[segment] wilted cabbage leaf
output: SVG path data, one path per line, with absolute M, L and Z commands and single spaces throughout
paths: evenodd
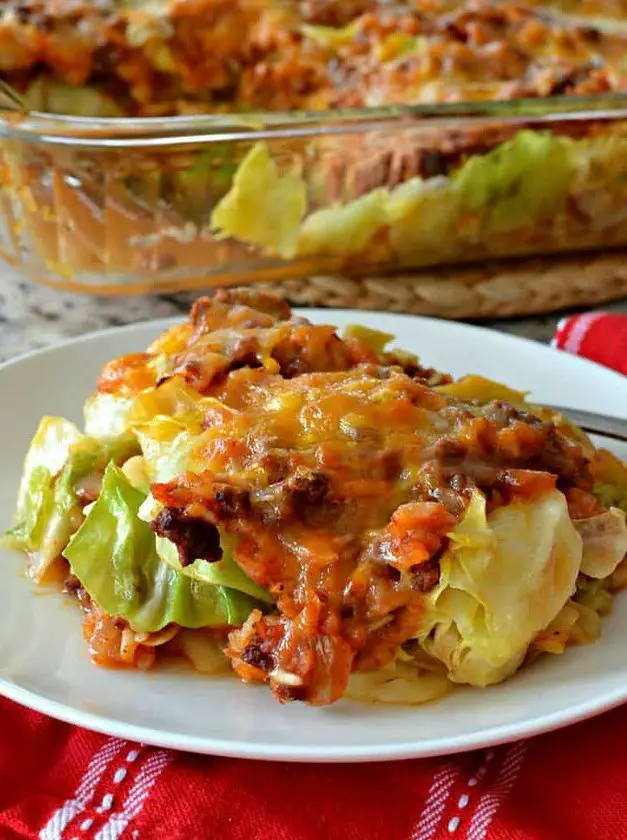
M 158 415 L 178 416 L 195 410 L 201 398 L 200 394 L 189 386 L 182 375 L 172 376 L 157 387 L 151 387 L 131 397 L 127 397 L 106 393 L 96 393 L 87 398 L 84 408 L 85 435 L 99 439 L 104 439 L 132 433 L 136 424 L 148 422 Z
M 391 192 L 387 205 L 388 223 L 390 227 L 390 239 L 393 251 L 401 261 L 407 263 L 450 254 L 450 250 L 459 234 L 459 220 L 461 205 L 459 194 L 448 178 L 439 177 L 426 180 L 414 178 L 402 183 Z
M 8 532 L 7 541 L 28 553 L 31 561 L 29 573 L 36 581 L 41 582 L 54 561 L 59 558 L 70 537 L 82 520 L 82 512 L 76 492 L 78 482 L 91 475 L 96 483 L 109 460 L 122 461 L 137 451 L 137 443 L 127 435 L 100 442 L 83 435 L 73 423 L 58 417 L 44 417 L 40 424 L 26 456 L 18 498 L 15 527 Z
M 85 434 L 91 437 L 99 439 L 124 434 L 130 430 L 130 415 L 133 404 L 132 399 L 107 393 L 95 393 L 86 400 L 83 411 Z
M 581 571 L 590 577 L 600 579 L 605 578 L 612 574 L 627 552 L 627 526 L 625 522 L 625 514 L 614 507 L 607 511 L 581 520 L 576 520 L 574 524 L 583 541 L 583 556 L 581 566 Z
M 136 435 L 140 443 L 144 459 L 146 471 L 152 483 L 169 481 L 192 468 L 191 455 L 198 442 L 200 428 L 191 424 L 195 415 L 192 414 L 186 417 L 187 422 L 165 416 L 157 416 L 150 422 L 136 427 Z
M 260 142 L 253 146 L 241 163 L 234 177 L 231 189 L 217 204 L 211 216 L 211 225 L 221 236 L 238 238 L 243 241 L 271 249 L 281 257 L 290 258 L 295 254 L 300 222 L 307 205 L 306 186 L 300 175 L 280 173 L 266 143 Z
M 607 615 L 612 611 L 613 599 L 610 589 L 608 579 L 601 580 L 590 578 L 584 574 L 580 574 L 577 581 L 577 587 L 575 595 L 573 597 L 573 602 L 590 610 L 603 617 Z
M 538 217 L 555 213 L 562 205 L 574 171 L 571 140 L 555 136 L 551 131 L 525 131 L 517 132 L 513 138 L 498 146 L 487 154 L 473 156 L 453 175 L 453 180 L 460 193 L 463 204 L 475 212 L 482 213 L 486 230 L 496 232 L 510 230 Z
M 442 558 L 440 584 L 427 598 L 427 616 L 419 638 L 426 652 L 446 663 L 451 681 L 480 685 L 498 682 L 510 675 L 520 664 L 532 639 L 550 623 L 573 593 L 582 555 L 582 541 L 570 520 L 565 498 L 559 491 L 552 491 L 539 498 L 498 508 L 486 518 L 485 499 L 479 491 L 475 491 L 465 517 L 450 535 L 451 545 Z
M 594 493 L 601 504 L 606 508 L 617 507 L 627 514 L 627 467 L 623 461 L 608 451 L 603 449 L 595 451 L 592 467 L 596 482 Z
M 156 537 L 156 550 L 161 559 L 179 573 L 202 582 L 225 586 L 238 590 L 266 603 L 273 603 L 274 599 L 267 591 L 248 578 L 233 559 L 233 551 L 237 540 L 228 534 L 220 533 L 220 541 L 223 554 L 221 561 L 210 562 L 202 558 L 197 558 L 186 566 L 181 565 L 177 549 L 171 539 Z M 150 524 L 164 506 L 148 493 L 138 509 L 138 517 L 144 522 Z
M 196 580 L 215 585 L 222 585 L 243 592 L 260 601 L 273 604 L 274 600 L 267 591 L 248 578 L 233 559 L 233 551 L 235 540 L 221 533 L 221 544 L 223 551 L 223 558 L 217 562 L 209 562 L 203 559 L 197 559 L 185 567 L 181 566 L 176 547 L 170 540 L 158 537 L 156 543 L 157 552 L 162 560 L 180 573 Z
M 65 464 L 68 458 L 72 446 L 82 439 L 83 435 L 75 424 L 61 417 L 44 416 L 41 421 L 33 437 L 24 462 L 23 471 L 18 496 L 16 516 L 18 520 L 25 517 L 29 494 L 32 497 L 32 474 L 37 470 L 44 470 L 51 476 L 56 476 Z
M 444 697 L 453 687 L 448 679 L 444 669 L 423 669 L 413 663 L 396 660 L 385 667 L 370 671 L 354 671 L 350 676 L 345 693 L 346 698 L 363 702 L 399 705 L 419 705 Z
M 302 225 L 298 241 L 298 253 L 304 255 L 322 254 L 337 256 L 348 256 L 362 252 L 376 232 L 387 223 L 387 213 L 386 209 L 388 194 L 385 189 L 378 189 L 344 205 L 337 205 L 314 212 L 306 218 Z
M 108 394 L 98 394 L 89 399 L 85 409 L 86 429 L 92 434 L 97 433 L 101 436 L 108 427 L 119 433 L 123 431 L 135 438 L 142 452 L 146 473 L 151 482 L 167 481 L 191 468 L 187 460 L 202 431 L 203 409 L 211 402 L 210 398 L 204 398 L 188 385 L 182 376 L 173 376 L 158 387 L 151 388 L 137 394 L 132 399 L 116 397 Z
M 156 538 L 150 526 L 137 515 L 145 496 L 128 482 L 120 469 L 110 464 L 105 473 L 100 496 L 63 553 L 87 592 L 108 615 L 124 617 L 135 631 L 156 632 L 172 622 L 186 628 L 242 624 L 259 602 L 244 593 L 227 587 L 210 584 L 181 574 L 161 559 L 156 550 Z

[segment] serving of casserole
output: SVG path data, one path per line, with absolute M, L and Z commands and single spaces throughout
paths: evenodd
M 279 700 L 325 705 L 344 697 L 404 705 L 437 699 L 458 684 L 488 686 L 512 677 L 538 656 L 597 639 L 615 591 L 625 586 L 627 470 L 621 461 L 597 447 L 565 417 L 529 403 L 524 394 L 475 374 L 458 379 L 425 367 L 411 353 L 387 349 L 393 337 L 358 325 L 338 330 L 294 315 L 281 299 L 263 292 L 224 291 L 195 303 L 188 321 L 169 328 L 146 350 L 107 363 L 84 407 L 84 431 L 61 417 L 43 417 L 26 456 L 14 524 L 4 540 L 26 554 L 30 576 L 37 584 L 62 586 L 82 607 L 84 638 L 97 664 L 147 669 L 167 655 L 186 655 L 201 673 L 216 674 L 232 668 L 245 682 L 267 683 Z

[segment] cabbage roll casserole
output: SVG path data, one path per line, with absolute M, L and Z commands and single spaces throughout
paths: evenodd
M 209 675 L 232 671 L 245 683 L 265 683 L 281 703 L 298 699 L 319 707 L 344 698 L 413 705 L 440 697 L 457 685 L 486 686 L 508 679 L 542 653 L 562 654 L 568 646 L 596 641 L 615 592 L 627 583 L 627 467 L 563 417 L 527 401 L 525 394 L 474 373 L 458 380 L 422 365 L 416 355 L 390 348 L 393 336 L 355 325 L 342 332 L 295 315 L 282 299 L 264 291 L 232 290 L 196 300 L 188 321 L 167 329 L 146 351 L 123 356 L 107 363 L 84 407 L 84 431 L 63 417 L 43 417 L 26 456 L 14 524 L 4 539 L 25 553 L 29 577 L 38 585 L 61 587 L 81 607 L 85 642 L 96 664 L 146 669 L 171 656 L 188 658 L 198 670 Z
M 626 247 L 627 239 L 627 125 L 620 97 L 627 89 L 627 10 L 621 0 L 524 0 L 119 0 L 4 0 L 0 5 L 0 76 L 13 85 L 33 112 L 89 118 L 89 122 L 46 120 L 42 131 L 56 142 L 33 143 L 30 130 L 0 122 L 0 134 L 17 130 L 18 144 L 0 139 L 0 253 L 20 264 L 29 253 L 29 270 L 33 277 L 71 288 L 182 288 L 209 276 L 213 285 L 245 283 L 253 270 L 262 279 L 345 273 L 354 275 L 477 262 L 489 259 Z M 134 143 L 130 148 L 105 145 L 111 135 Z M 452 122 L 444 118 L 460 105 L 465 116 Z M 195 124 L 202 143 L 187 142 Z M 166 143 L 148 141 L 154 130 Z
M 4 0 L 0 9 L 0 71 L 26 96 L 29 106 L 37 110 L 96 117 L 311 110 L 376 107 L 395 104 L 600 94 L 625 89 L 624 51 L 627 40 L 627 12 L 620 0 L 523 1 L 489 0 L 150 0 Z

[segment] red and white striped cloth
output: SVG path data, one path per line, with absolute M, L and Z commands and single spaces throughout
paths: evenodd
M 627 764 L 623 755 L 627 737 L 627 706 L 577 726 L 527 741 L 448 758 L 375 764 L 335 765 L 292 765 L 186 755 L 140 745 L 78 729 L 21 708 L 7 700 L 0 700 L 2 735 L 0 743 L 0 839 L 6 840 L 195 840 L 442 840 L 620 840 L 627 837 Z
M 559 322 L 552 344 L 556 348 L 584 357 L 627 375 L 627 315 L 609 312 L 589 312 L 568 317 Z
M 7 700 L 0 700 L 0 840 L 206 840 L 502 840 L 620 840 L 627 837 L 627 765 L 624 755 L 627 738 L 627 706 L 565 730 L 527 741 L 448 758 L 379 764 L 335 765 L 289 765 L 186 755 L 110 738 L 67 725 L 21 708 Z M 554 343 L 562 349 L 579 353 L 627 374 L 627 316 L 594 313 L 561 321 Z

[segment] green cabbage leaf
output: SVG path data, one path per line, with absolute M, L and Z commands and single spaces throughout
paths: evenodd
M 188 628 L 233 625 L 241 625 L 253 609 L 262 605 L 260 601 L 243 592 L 227 586 L 210 583 L 185 575 L 163 560 L 157 550 L 156 538 L 149 524 L 139 518 L 138 513 L 147 496 L 132 487 L 120 469 L 111 463 L 106 469 L 100 495 L 63 553 L 88 594 L 107 614 L 123 617 L 135 631 L 155 632 L 172 623 Z

